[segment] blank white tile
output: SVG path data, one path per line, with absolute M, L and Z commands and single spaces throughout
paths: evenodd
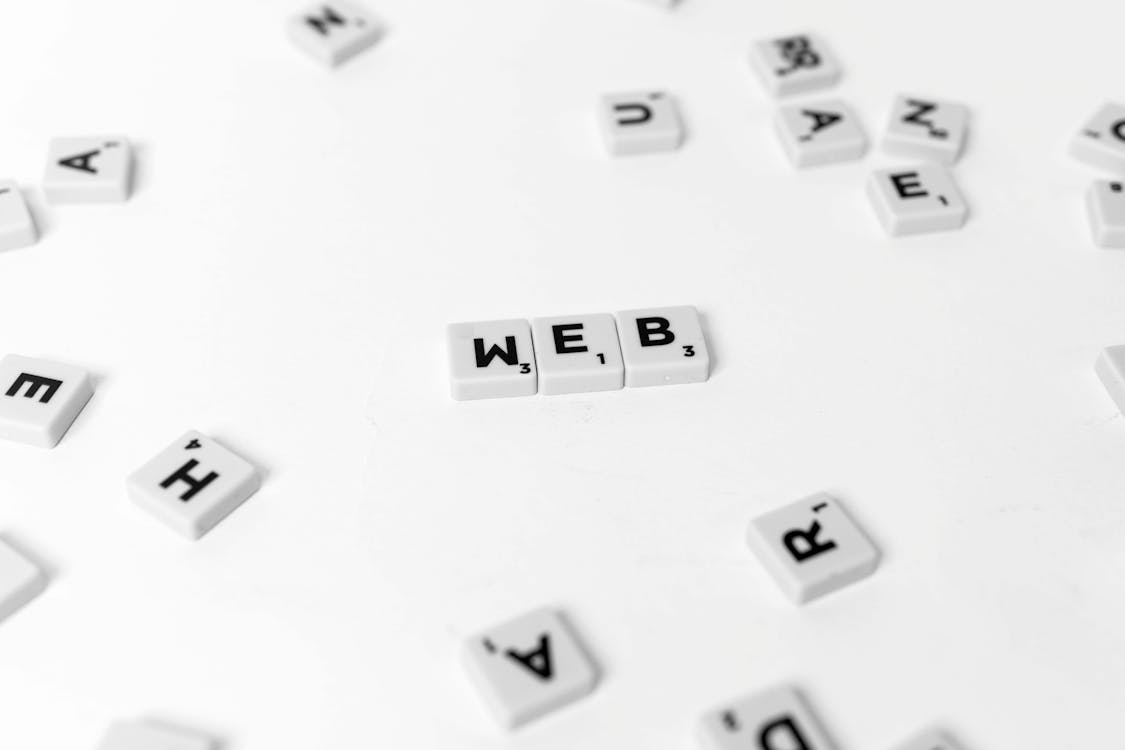
M 896 746 L 894 750 L 962 750 L 962 746 L 957 743 L 944 732 L 933 730 L 921 733 Z
M 673 98 L 664 91 L 632 92 L 606 95 L 602 98 L 599 109 L 599 117 L 608 150 L 615 155 L 628 155 L 675 150 L 681 145 L 684 135 L 683 125 Z
M 961 155 L 966 138 L 969 116 L 968 108 L 961 104 L 949 101 L 904 95 L 900 95 L 895 98 L 883 143 L 883 151 L 916 160 L 946 165 L 953 165 Z
M 1109 394 L 1123 415 L 1125 415 L 1125 344 L 1106 348 L 1099 356 L 1095 366 L 1095 371 Z
M 625 368 L 625 385 L 629 387 L 698 383 L 708 380 L 710 369 L 710 357 L 697 310 L 691 305 L 623 311 L 616 313 L 617 325 Z
M 43 180 L 44 193 L 49 203 L 93 203 L 122 202 L 130 197 L 132 177 L 132 149 L 126 138 L 115 136 L 100 137 L 74 137 L 53 139 L 48 146 L 48 158 Z
M 523 319 L 449 324 L 447 328 L 447 345 L 450 375 L 451 395 L 456 400 L 467 400 L 534 395 L 537 391 L 537 367 L 529 323 Z
M 939 165 L 927 164 L 910 167 L 880 170 L 873 173 L 867 184 L 867 193 L 879 220 L 888 234 L 895 236 L 953 230 L 962 227 L 968 215 L 968 207 L 949 170 Z
M 196 431 L 189 431 L 131 475 L 127 481 L 128 493 L 132 500 L 177 532 L 191 539 L 200 538 L 259 489 L 260 479 L 258 472 L 251 464 L 214 440 Z
M 748 537 L 749 545 L 786 595 L 796 603 L 801 604 L 832 592 L 871 575 L 878 566 L 880 554 L 857 524 L 848 517 L 838 502 L 826 494 L 820 493 L 782 507 L 758 517 L 751 522 Z
M 464 658 L 470 677 L 482 698 L 498 722 L 504 727 L 513 728 L 567 705 L 590 693 L 597 683 L 597 670 L 557 611 L 545 608 L 536 610 L 496 626 L 469 639 L 464 645 Z
M 1091 166 L 1119 174 L 1125 175 L 1125 106 L 1114 103 L 1105 103 L 1072 138 L 1069 151 L 1073 157 Z
M 0 251 L 12 250 L 34 244 L 38 239 L 37 229 L 22 192 L 14 180 L 0 180 Z
M 355 56 L 374 45 L 383 34 L 383 26 L 375 16 L 360 6 L 352 3 L 333 0 L 333 2 L 312 4 L 289 19 L 287 29 L 290 39 L 301 49 L 317 60 L 329 66 L 336 66 Z
M 7 618 L 37 596 L 45 589 L 47 582 L 45 574 L 31 561 L 4 540 L 0 539 L 0 620 Z
M 97 750 L 218 750 L 218 743 L 213 739 L 201 733 L 153 721 L 124 721 L 113 723 L 99 744 Z
M 1095 181 L 1088 190 L 1086 197 L 1087 212 L 1091 227 L 1091 232 L 1096 244 L 1105 248 L 1125 248 L 1125 182 L 1117 181 Z
M 44 448 L 52 448 L 59 442 L 93 394 L 92 380 L 87 372 L 77 367 L 47 360 L 7 354 L 0 362 L 0 437 Z
M 768 92 L 775 96 L 785 96 L 829 87 L 837 83 L 841 74 L 841 67 L 838 61 L 821 37 L 811 34 L 800 34 L 760 40 L 754 43 L 751 53 L 751 65 Z
M 624 367 L 614 318 L 610 313 L 534 318 L 531 325 L 538 370 L 539 394 L 550 395 L 615 390 L 624 387 Z
M 855 160 L 862 157 L 867 147 L 867 138 L 853 110 L 841 100 L 827 100 L 798 105 L 787 105 L 780 108 L 775 118 L 775 129 L 787 155 L 795 167 L 806 167 Z
M 717 708 L 704 715 L 697 729 L 697 736 L 702 750 L 832 750 L 835 746 L 825 733 L 798 691 L 788 686 L 783 686 L 742 698 Z

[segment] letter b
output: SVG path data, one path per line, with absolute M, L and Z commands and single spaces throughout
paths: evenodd
M 641 346 L 643 347 L 669 345 L 675 341 L 675 334 L 670 329 L 670 323 L 668 319 L 663 317 L 636 318 L 636 323 Z

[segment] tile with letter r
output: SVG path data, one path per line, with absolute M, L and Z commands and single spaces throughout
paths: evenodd
M 339 0 L 323 3 L 317 3 L 294 15 L 289 20 L 287 26 L 288 35 L 297 46 L 315 59 L 331 67 L 338 65 L 354 57 L 374 45 L 383 34 L 383 26 L 375 16 L 356 4 Z
M 48 360 L 7 354 L 0 362 L 0 437 L 50 449 L 58 443 L 93 395 L 93 384 L 90 375 L 80 368 Z
M 523 319 L 448 324 L 447 329 L 447 349 L 449 364 L 451 396 L 456 400 L 467 400 L 534 395 L 538 388 L 536 360 L 529 323 Z
M 760 40 L 753 44 L 751 55 L 751 65 L 768 92 L 778 97 L 830 87 L 840 79 L 841 68 L 837 59 L 820 37 L 812 34 L 798 34 Z
M 538 368 L 539 393 L 549 395 L 614 390 L 622 388 L 624 380 L 624 367 L 614 318 L 609 313 L 535 318 L 531 324 Z
M 638 387 L 705 382 L 710 374 L 710 357 L 698 312 L 691 305 L 623 311 L 616 313 L 617 325 L 625 368 L 625 386 Z
M 1072 138 L 1069 149 L 1072 156 L 1088 165 L 1125 176 L 1125 106 L 1110 102 L 1104 104 L 1083 126 Z
M 697 737 L 702 750 L 832 750 L 835 746 L 828 737 L 799 692 L 792 687 L 782 686 L 748 696 L 717 708 L 704 715 L 697 728 Z
M 5 619 L 24 606 L 41 593 L 47 585 L 46 575 L 37 565 L 5 540 L 0 539 L 0 620 Z
M 120 721 L 111 725 L 99 744 L 97 750 L 218 750 L 218 743 L 212 738 L 198 732 L 150 720 Z
M 934 730 L 929 730 L 917 735 L 895 747 L 894 750 L 962 750 L 962 746 L 953 740 L 950 736 L 943 732 Z
M 603 97 L 600 104 L 600 119 L 603 135 L 608 149 L 614 156 L 676 150 L 684 139 L 684 129 L 674 99 L 664 91 L 611 94 Z
M 853 110 L 841 100 L 825 100 L 806 104 L 782 106 L 775 117 L 775 129 L 790 160 L 797 167 L 806 167 L 859 159 L 866 152 L 867 138 Z
M 1092 184 L 1087 192 L 1086 199 L 1087 212 L 1093 238 L 1098 247 L 1125 249 L 1125 182 L 1099 180 Z
M 55 138 L 49 143 L 47 164 L 43 179 L 44 194 L 49 203 L 101 203 L 126 201 L 131 193 L 133 164 L 132 149 L 126 138 L 116 136 L 104 137 L 83 137 Z
M 902 95 L 895 99 L 882 145 L 885 152 L 926 162 L 951 165 L 957 161 L 964 147 L 969 117 L 968 108 L 961 104 L 949 101 Z
M 0 251 L 15 249 L 34 244 L 38 239 L 38 232 L 30 211 L 18 184 L 12 180 L 0 180 Z
M 962 227 L 968 214 L 968 207 L 949 170 L 937 164 L 926 164 L 911 167 L 879 170 L 873 173 L 867 182 L 867 193 L 878 219 L 889 235 L 896 236 L 953 230 Z

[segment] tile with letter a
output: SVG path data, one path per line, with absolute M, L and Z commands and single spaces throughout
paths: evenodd
M 608 150 L 615 155 L 626 155 L 675 150 L 681 145 L 684 135 L 684 130 L 674 99 L 664 91 L 650 92 L 636 92 L 606 95 L 602 99 L 600 106 L 600 117 L 603 133 Z
M 0 180 L 0 251 L 15 249 L 34 244 L 38 239 L 37 229 L 23 195 L 15 181 L 9 180 Z
M 789 687 L 779 687 L 740 699 L 711 711 L 704 715 L 698 727 L 697 736 L 702 750 L 832 750 L 835 746 L 827 736 L 798 691 Z
M 867 184 L 867 193 L 878 219 L 889 235 L 896 236 L 953 230 L 962 227 L 968 214 L 968 207 L 949 170 L 939 165 L 927 164 L 913 167 L 880 170 L 873 173 Z
M 196 431 L 189 431 L 130 476 L 127 481 L 128 493 L 134 501 L 176 531 L 191 539 L 199 539 L 258 490 L 261 480 L 256 469 L 249 463 L 212 439 Z
M 49 143 L 47 164 L 43 180 L 44 193 L 49 203 L 94 203 L 121 202 L 129 199 L 132 179 L 132 150 L 127 140 L 121 137 L 55 138 Z
M 87 372 L 76 367 L 51 361 L 7 354 L 0 362 L 0 437 L 45 448 L 55 447 L 93 395 L 92 380 Z
M 218 744 L 214 739 L 197 732 L 153 721 L 124 721 L 113 723 L 101 741 L 96 750 L 217 750 Z
M 497 321 L 450 324 L 447 329 L 451 395 L 456 400 L 467 400 L 534 395 L 537 391 L 537 374 L 536 361 L 529 324 L 523 318 Z
M 887 129 L 883 141 L 883 149 L 889 153 L 922 161 L 950 165 L 956 162 L 964 147 L 969 116 L 967 107 L 958 103 L 901 95 L 895 99 Z
M 538 368 L 539 393 L 547 395 L 614 390 L 623 388 L 624 369 L 615 322 L 612 314 L 598 314 L 537 318 L 532 321 L 532 331 Z
M 801 604 L 839 589 L 871 575 L 878 566 L 880 556 L 878 551 L 860 528 L 846 514 L 838 502 L 826 494 L 821 493 L 787 505 L 758 517 L 751 522 L 748 535 L 749 545 L 786 595 L 796 603 Z
M 930 730 L 915 736 L 909 740 L 895 747 L 894 750 L 962 750 L 962 747 L 943 732 Z
M 492 628 L 469 639 L 464 646 L 465 663 L 472 681 L 498 722 L 506 728 L 513 728 L 567 705 L 590 693 L 597 683 L 597 670 L 557 611 L 545 608 L 533 611 Z
M 799 105 L 788 105 L 781 108 L 775 119 L 775 128 L 785 150 L 794 166 L 803 167 L 860 159 L 867 149 L 867 139 L 853 110 L 841 100 L 828 100 Z
M 1125 176 L 1125 106 L 1114 103 L 1105 103 L 1073 137 L 1070 146 L 1070 152 L 1073 157 L 1091 166 L 1119 174 Z
M 751 64 L 767 91 L 775 96 L 783 96 L 830 87 L 840 79 L 841 71 L 838 61 L 821 38 L 809 33 L 790 36 L 759 40 L 753 45 L 751 53 Z
M 1087 211 L 1095 244 L 1105 248 L 1125 248 L 1125 182 L 1117 181 L 1095 181 L 1088 190 L 1086 198 Z
M 21 608 L 41 593 L 46 587 L 47 581 L 46 577 L 39 567 L 5 541 L 0 538 L 0 620 L 3 620 Z
M 1123 415 L 1125 415 L 1125 344 L 1107 348 L 1100 354 L 1095 366 L 1095 370 L 1104 387 Z
M 625 369 L 625 386 L 640 387 L 705 382 L 709 377 L 710 359 L 698 312 L 691 306 L 671 307 L 624 311 L 616 313 L 617 323 Z
M 318 3 L 291 17 L 288 23 L 288 33 L 293 42 L 312 57 L 329 66 L 336 66 L 357 55 L 375 44 L 383 33 L 382 25 L 375 16 L 355 4 L 334 0 L 327 3 Z

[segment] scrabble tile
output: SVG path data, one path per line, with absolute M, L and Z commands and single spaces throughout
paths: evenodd
M 1125 176 L 1125 106 L 1113 103 L 1105 103 L 1074 137 L 1070 145 L 1070 152 L 1073 157 L 1091 166 L 1120 174 Z
M 471 678 L 486 704 L 502 727 L 513 728 L 567 705 L 590 693 L 598 682 L 596 669 L 558 613 L 550 609 L 538 609 L 499 625 L 468 640 L 464 648 L 466 666 Z
M 838 502 L 826 494 L 820 493 L 779 508 L 754 519 L 750 525 L 748 540 L 750 547 L 789 598 L 800 604 L 832 592 L 871 575 L 878 566 L 880 554 L 863 532 L 846 514 Z
M 375 16 L 355 4 L 334 0 L 328 3 L 317 3 L 290 18 L 287 29 L 291 40 L 300 48 L 319 61 L 329 66 L 336 66 L 357 55 L 375 44 L 383 34 L 382 25 Z
M 829 87 L 837 83 L 841 74 L 840 65 L 823 40 L 812 34 L 796 35 L 760 40 L 753 45 L 751 55 L 752 66 L 768 92 L 775 96 L 784 96 Z
M 529 324 L 526 320 L 514 319 L 497 321 L 450 324 L 447 329 L 451 395 L 456 400 L 466 400 L 534 395 L 537 391 L 537 368 Z
M 1095 367 L 1096 373 L 1111 397 L 1123 415 L 1125 415 L 1125 345 L 1108 347 L 1100 354 Z
M 710 359 L 698 312 L 690 306 L 621 311 L 616 314 L 617 325 L 625 368 L 625 386 L 636 387 L 704 382 L 709 378 Z
M 664 91 L 614 94 L 603 96 L 600 107 L 600 117 L 604 136 L 608 150 L 615 155 L 626 155 L 675 150 L 681 145 L 684 135 L 684 130 L 674 99 Z
M 894 750 L 961 750 L 961 746 L 943 732 L 930 730 L 915 736 L 909 740 L 897 746 Z
M 5 541 L 0 540 L 0 620 L 7 618 L 37 596 L 45 589 L 47 582 L 46 576 L 36 565 Z
M 884 229 L 892 236 L 915 234 L 957 229 L 964 225 L 968 212 L 967 205 L 948 170 L 940 165 L 928 164 L 912 167 L 879 170 L 873 173 L 867 184 L 867 194 Z
M 38 239 L 37 229 L 22 193 L 16 183 L 11 180 L 0 180 L 0 251 L 15 249 L 34 244 Z
M 697 729 L 699 744 L 705 750 L 831 750 L 834 746 L 817 721 L 798 691 L 789 687 L 779 687 L 743 698 L 705 714 Z
M 895 99 L 883 143 L 883 149 L 889 153 L 922 161 L 948 165 L 954 164 L 960 156 L 965 143 L 969 113 L 967 107 L 954 102 L 900 95 Z
M 109 729 L 98 746 L 98 750 L 218 750 L 218 744 L 215 740 L 200 733 L 157 722 L 145 720 L 141 721 L 115 722 Z
M 551 395 L 621 389 L 623 385 L 625 372 L 614 317 L 609 314 L 592 314 L 533 319 L 532 332 L 538 368 L 539 392 L 544 395 Z
M 92 380 L 86 372 L 76 367 L 47 360 L 30 358 L 17 355 L 6 355 L 0 362 L 0 437 L 40 447 L 52 448 L 59 442 L 93 394 Z
M 252 465 L 212 439 L 196 431 L 189 431 L 130 476 L 127 481 L 128 494 L 136 503 L 182 535 L 192 539 L 200 538 L 259 489 L 260 479 L 258 472 Z
M 49 143 L 47 164 L 43 180 L 43 187 L 46 198 L 50 203 L 92 203 L 121 202 L 129 199 L 132 179 L 132 156 L 130 144 L 123 137 L 78 137 L 54 139 Z
M 1107 248 L 1125 248 L 1125 182 L 1115 181 L 1097 181 L 1091 185 L 1087 192 L 1086 201 L 1088 215 L 1094 240 L 1097 245 Z
M 782 106 L 775 118 L 775 129 L 786 153 L 794 166 L 804 167 L 860 159 L 866 151 L 867 139 L 857 117 L 849 106 L 840 100 L 827 100 L 807 104 Z

